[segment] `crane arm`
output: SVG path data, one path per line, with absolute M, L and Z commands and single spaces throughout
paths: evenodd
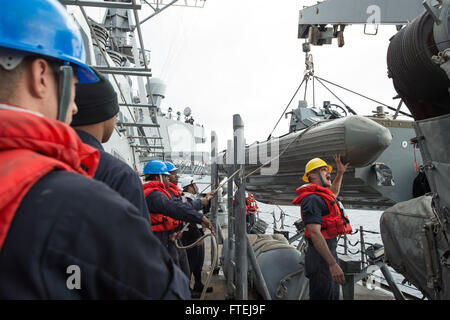
M 309 39 L 309 42 L 314 45 L 331 44 L 332 38 L 338 38 L 339 46 L 343 46 L 343 32 L 346 25 L 353 24 L 377 24 L 395 25 L 400 26 L 410 22 L 425 11 L 423 4 L 424 0 L 329 0 L 300 10 L 299 15 L 299 21 L 298 38 L 302 38 Z M 332 28 L 326 27 L 326 25 L 332 25 Z

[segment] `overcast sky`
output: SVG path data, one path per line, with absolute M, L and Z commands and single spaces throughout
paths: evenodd
M 303 39 L 297 39 L 299 10 L 304 6 L 317 3 L 309 0 L 284 0 L 280 1 L 258 0 L 207 0 L 203 9 L 171 7 L 144 23 L 143 30 L 146 49 L 151 50 L 151 65 L 153 76 L 162 79 L 167 85 L 166 96 L 161 106 L 164 111 L 169 107 L 182 112 L 185 107 L 191 107 L 195 121 L 204 125 L 209 136 L 212 129 L 219 135 L 219 148 L 225 148 L 227 139 L 232 138 L 232 116 L 237 113 L 241 115 L 245 124 L 245 133 L 247 144 L 266 139 L 303 78 L 305 56 L 302 50 Z M 386 55 L 389 39 L 396 31 L 394 26 L 381 26 L 376 36 L 364 35 L 363 26 L 355 25 L 347 28 L 344 34 L 346 45 L 339 49 L 335 39 L 332 45 L 312 48 L 316 75 L 395 107 L 399 100 L 391 100 L 396 94 L 391 81 L 387 76 Z M 336 88 L 329 86 L 342 100 L 360 114 L 368 115 L 378 105 Z M 323 100 L 329 100 L 333 103 L 342 104 L 316 82 L 316 105 L 321 106 Z M 288 119 L 283 118 L 273 135 L 278 136 L 288 132 Z M 289 109 L 295 108 L 304 95 L 304 86 L 292 103 Z M 153 12 L 148 8 L 139 12 L 141 19 Z M 307 100 L 312 106 L 312 90 L 308 90 Z M 201 150 L 209 150 L 208 144 Z

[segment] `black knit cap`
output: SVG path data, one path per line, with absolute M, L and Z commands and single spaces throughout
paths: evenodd
M 109 80 L 103 75 L 93 68 L 94 72 L 99 76 L 99 81 L 94 83 L 80 84 L 76 85 L 76 93 L 75 100 L 78 110 L 78 111 L 73 117 L 71 124 L 71 126 L 87 125 L 92 124 L 99 123 L 112 118 L 119 112 L 119 106 L 117 96 L 117 94 Z

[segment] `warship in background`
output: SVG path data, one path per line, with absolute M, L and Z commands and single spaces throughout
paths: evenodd
M 166 87 L 163 81 L 152 76 L 150 66 L 150 51 L 145 49 L 140 25 L 154 15 L 139 21 L 138 10 L 142 9 L 141 1 L 79 1 L 61 0 L 75 19 L 80 27 L 87 52 L 87 63 L 108 77 L 118 94 L 120 109 L 116 126 L 113 134 L 109 141 L 103 145 L 106 151 L 129 164 L 136 171 L 141 173 L 145 164 L 152 159 L 171 161 L 178 167 L 181 174 L 194 176 L 200 187 L 205 186 L 205 194 L 209 189 L 209 153 L 198 151 L 198 146 L 205 143 L 207 139 L 204 126 L 194 122 L 191 109 L 187 106 L 182 112 L 169 107 L 165 113 L 160 106 L 165 96 Z M 165 4 L 160 0 L 145 2 L 155 10 L 154 16 L 172 5 L 178 5 L 175 1 Z M 88 9 L 94 7 L 105 9 L 102 21 L 98 23 L 88 15 Z M 184 1 L 182 6 L 195 7 L 202 7 L 205 1 Z
M 306 38 L 311 45 L 330 43 L 332 38 L 338 38 L 339 45 L 343 45 L 344 25 L 367 22 L 366 8 L 375 3 L 383 10 L 382 17 L 389 17 L 384 23 L 397 24 L 399 32 L 390 44 L 400 46 L 390 52 L 409 54 L 420 48 L 429 60 L 433 56 L 434 66 L 443 70 L 446 89 L 447 97 L 442 95 L 442 85 L 436 85 L 436 69 L 428 70 L 429 88 L 438 90 L 429 97 L 417 97 L 416 93 L 427 91 L 415 87 L 412 96 L 403 83 L 410 81 L 422 84 L 412 74 L 423 75 L 426 70 L 414 71 L 411 65 L 414 57 L 405 64 L 403 55 L 392 54 L 394 62 L 389 66 L 394 83 L 402 102 L 410 109 L 415 121 L 397 120 L 402 103 L 395 110 L 395 117 L 389 118 L 380 106 L 372 116 L 344 115 L 350 109 L 344 105 L 336 110 L 336 104 L 324 103 L 323 108 L 308 107 L 305 101 L 300 101 L 298 108 L 291 111 L 290 131 L 284 136 L 247 146 L 245 172 L 253 172 L 262 165 L 251 161 L 260 149 L 269 150 L 276 140 L 281 152 L 278 171 L 274 176 L 258 175 L 234 178 L 238 185 L 256 195 L 258 201 L 273 204 L 290 204 L 306 161 L 319 155 L 329 162 L 331 153 L 340 153 L 345 161 L 349 161 L 352 167 L 345 175 L 341 194 L 345 207 L 367 209 L 387 209 L 412 198 L 412 181 L 417 174 L 414 168 L 414 155 L 417 163 L 423 163 L 433 194 L 433 204 L 421 205 L 431 210 L 420 218 L 425 221 L 417 232 L 424 238 L 409 241 L 401 230 L 412 226 L 407 221 L 383 235 L 383 241 L 389 236 L 384 248 L 372 248 L 372 262 L 382 268 L 387 262 L 424 293 L 427 298 L 448 298 L 448 260 L 450 255 L 445 243 L 448 227 L 448 171 L 446 165 L 449 161 L 445 132 L 448 127 L 448 115 L 449 25 L 448 18 L 450 5 L 448 0 L 433 3 L 418 1 L 361 0 L 358 8 L 352 6 L 353 1 L 346 0 L 338 2 L 331 0 L 300 10 L 299 38 Z M 205 128 L 193 122 L 191 111 L 186 108 L 183 113 L 161 112 L 161 101 L 166 93 L 163 81 L 153 78 L 149 66 L 149 52 L 145 50 L 140 24 L 177 2 L 162 5 L 163 1 L 144 1 L 155 10 L 154 14 L 140 21 L 138 11 L 142 6 L 137 0 L 107 1 L 82 1 L 60 0 L 79 23 L 87 51 L 88 64 L 108 75 L 119 96 L 120 112 L 115 131 L 109 142 L 104 145 L 107 151 L 126 162 L 139 173 L 151 158 L 174 162 L 182 174 L 195 175 L 200 184 L 199 189 L 206 192 L 219 185 L 213 181 L 220 175 L 225 176 L 230 170 L 224 165 L 214 170 L 209 153 L 196 151 L 197 145 L 206 142 Z M 223 272 L 226 276 L 226 297 L 240 299 L 248 298 L 241 288 L 247 281 L 247 269 L 254 287 L 263 299 L 299 299 L 307 296 L 307 281 L 302 270 L 304 245 L 301 222 L 295 236 L 288 239 L 276 236 L 272 239 L 263 239 L 257 235 L 236 234 L 236 216 L 243 206 L 234 207 L 228 198 L 229 215 L 228 228 L 231 232 L 226 239 L 219 228 L 219 242 L 224 248 Z M 406 31 L 414 28 L 425 31 L 429 41 L 433 41 L 433 31 L 439 49 L 431 55 L 413 38 L 417 33 Z M 347 276 L 363 278 L 368 275 L 368 268 L 364 269 L 354 261 L 342 261 L 347 267 Z M 89 18 L 84 7 L 90 6 L 107 8 L 101 24 Z M 420 25 L 408 22 L 425 15 L 428 20 Z M 419 245 L 421 250 L 418 258 L 411 254 L 409 249 Z M 214 202 L 210 213 L 216 216 L 219 207 L 226 207 Z M 237 248 L 248 241 L 250 245 L 243 255 Z M 352 288 L 347 286 L 344 296 L 352 299 Z M 403 48 L 408 41 L 419 45 L 415 48 Z M 273 270 L 274 260 L 285 262 Z M 392 283 L 396 298 L 403 298 Z M 394 254 L 403 259 L 403 264 L 394 259 Z M 437 147 L 429 145 L 429 141 L 441 143 Z M 293 241 L 301 239 L 296 248 L 292 245 Z M 205 1 L 191 1 L 194 6 Z M 228 188 L 228 195 L 233 194 L 233 189 Z M 227 158 L 224 152 L 220 159 Z

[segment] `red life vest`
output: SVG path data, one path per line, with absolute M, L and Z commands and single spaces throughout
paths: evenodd
M 317 194 L 323 198 L 329 210 L 329 214 L 322 216 L 321 228 L 321 232 L 325 239 L 331 239 L 341 235 L 351 234 L 352 230 L 347 216 L 344 215 L 338 204 L 338 201 L 334 195 L 329 189 L 311 183 L 300 187 L 295 192 L 300 195 L 291 202 L 295 205 L 301 205 L 303 199 L 312 194 Z M 309 232 L 305 229 L 305 236 L 310 238 Z M 303 214 L 301 210 L 301 216 L 303 220 Z
M 246 197 L 246 212 L 251 214 L 254 215 L 257 213 L 258 208 L 257 203 L 254 197 L 253 196 L 250 196 Z
M 170 193 L 176 197 L 176 198 L 181 199 L 181 196 L 182 192 L 180 188 L 176 185 L 171 182 L 170 181 L 170 185 L 168 189 L 169 189 Z
M 150 212 L 150 218 L 152 226 L 152 230 L 155 232 L 169 231 L 174 229 L 179 226 L 179 221 L 167 216 L 160 213 L 154 213 Z M 171 199 L 171 195 L 167 190 L 162 182 L 158 181 L 151 181 L 143 185 L 145 197 L 147 197 L 151 192 L 157 191 L 162 193 L 169 199 Z
M 26 194 L 35 183 L 48 173 L 54 170 L 64 170 L 78 173 L 91 178 L 95 175 L 99 160 L 99 154 L 98 150 L 82 143 L 75 131 L 69 126 L 61 122 L 24 111 L 0 109 L 0 251 L 4 242 L 13 219 L 18 208 Z

